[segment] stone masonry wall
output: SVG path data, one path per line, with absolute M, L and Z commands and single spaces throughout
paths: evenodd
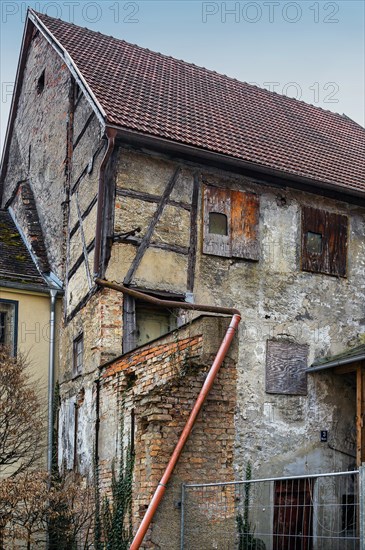
M 204 381 L 206 374 L 214 359 L 229 323 L 227 318 L 201 317 L 177 331 L 125 355 L 108 365 L 101 373 L 100 398 L 99 468 L 102 493 L 110 493 L 111 464 L 119 449 L 119 418 L 123 399 L 125 399 L 124 420 L 126 442 L 128 437 L 133 439 L 135 458 L 133 493 L 134 497 L 133 510 L 135 527 L 139 524 L 162 475 Z M 233 344 L 221 369 L 177 465 L 158 513 L 142 548 L 157 548 L 171 550 L 179 547 L 181 482 L 213 481 L 231 479 L 233 475 L 234 417 L 236 403 L 236 368 L 235 363 L 236 345 Z M 135 426 L 135 434 L 130 434 L 130 416 L 133 412 Z
M 62 279 L 64 272 L 64 214 L 63 207 L 66 196 L 65 162 L 67 151 L 67 135 L 70 77 L 69 71 L 58 55 L 38 31 L 34 36 L 30 46 L 23 81 L 10 149 L 8 169 L 3 185 L 4 189 L 2 206 L 12 203 L 12 196 L 18 184 L 23 181 L 28 181 L 33 191 L 42 228 L 51 269 Z M 44 89 L 40 92 L 38 88 L 38 81 L 44 70 Z

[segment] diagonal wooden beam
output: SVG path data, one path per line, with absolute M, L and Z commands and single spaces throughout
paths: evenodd
M 151 240 L 152 235 L 159 220 L 175 184 L 178 176 L 181 170 L 181 166 L 178 166 L 169 181 L 166 187 L 156 210 L 151 220 L 145 235 L 142 239 L 136 255 L 124 279 L 124 284 L 126 285 L 130 283 L 138 267 Z

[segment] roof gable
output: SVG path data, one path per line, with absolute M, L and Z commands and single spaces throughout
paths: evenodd
M 198 150 L 221 155 L 243 163 L 248 168 L 258 170 L 260 166 L 278 176 L 301 178 L 321 188 L 329 186 L 347 194 L 365 195 L 365 130 L 347 117 L 247 84 L 217 73 L 75 25 L 30 10 L 30 15 L 58 52 L 65 56 L 85 84 L 99 116 L 106 124 L 141 135 L 167 140 L 172 143 L 193 147 Z

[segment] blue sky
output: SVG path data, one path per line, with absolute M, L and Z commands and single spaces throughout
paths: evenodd
M 4 138 L 25 18 L 28 5 L 51 16 L 60 18 L 199 65 L 247 82 L 297 98 L 322 108 L 346 114 L 364 127 L 365 47 L 365 14 L 363 0 L 351 0 L 331 2 L 326 0 L 273 1 L 218 1 L 180 0 L 92 1 L 1 1 L 0 41 L 1 119 L 1 145 Z

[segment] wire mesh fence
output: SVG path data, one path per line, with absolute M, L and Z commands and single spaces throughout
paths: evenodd
M 260 479 L 228 483 L 184 485 L 182 497 L 181 550 L 363 550 L 364 496 L 364 488 L 359 490 L 361 486 L 360 479 L 364 479 L 363 471 L 353 471 L 302 477 Z

